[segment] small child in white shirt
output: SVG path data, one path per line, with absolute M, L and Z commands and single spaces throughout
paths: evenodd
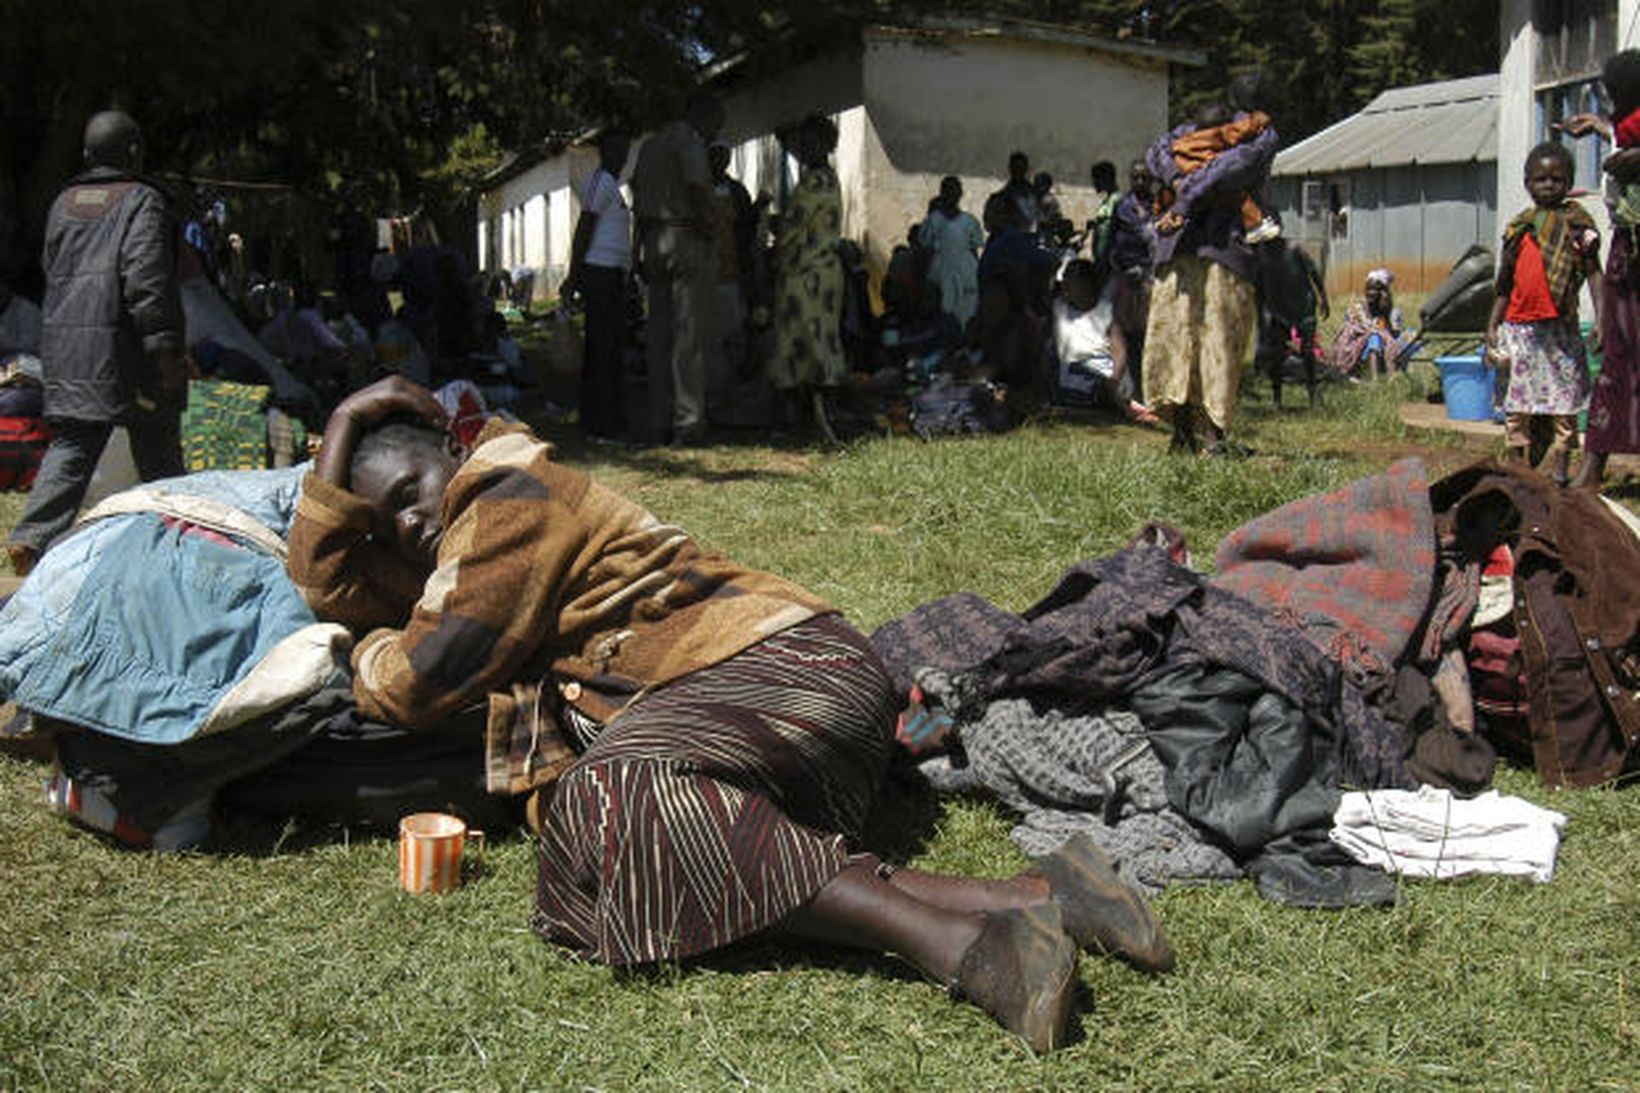
M 1112 406 L 1130 420 L 1149 424 L 1160 420 L 1142 403 L 1136 400 L 1131 376 L 1127 368 L 1125 339 L 1114 315 L 1114 281 L 1101 285 L 1096 265 L 1086 259 L 1075 259 L 1066 265 L 1061 278 L 1059 292 L 1053 303 L 1053 335 L 1057 361 L 1056 386 L 1064 400 L 1074 404 Z

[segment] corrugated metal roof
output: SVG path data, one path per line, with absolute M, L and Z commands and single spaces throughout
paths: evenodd
M 1485 75 L 1391 89 L 1380 94 L 1361 111 L 1280 152 L 1273 163 L 1272 176 L 1293 176 L 1421 164 L 1485 162 L 1496 160 L 1500 90 L 1497 74 Z

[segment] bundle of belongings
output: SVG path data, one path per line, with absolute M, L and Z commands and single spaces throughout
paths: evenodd
M 186 323 L 188 351 L 201 376 L 190 383 L 188 402 L 182 418 L 184 465 L 190 471 L 217 469 L 249 470 L 289 466 L 307 459 L 307 423 L 321 421 L 320 400 L 312 387 L 272 355 L 242 324 L 224 297 L 207 278 L 197 272 L 179 282 Z
M 39 358 L 30 354 L 18 354 L 0 365 L 0 490 L 28 490 L 32 485 L 51 440 L 51 429 L 43 416 L 43 389 Z
M 129 847 L 166 850 L 196 847 L 213 839 L 213 824 L 222 811 L 282 818 L 291 816 L 391 828 L 406 811 L 455 808 L 482 824 L 511 822 L 507 804 L 485 793 L 482 705 L 430 733 L 413 733 L 361 719 L 353 701 L 347 660 L 353 639 L 343 627 L 318 621 L 285 573 L 286 541 L 307 464 L 279 470 L 206 472 L 148 484 L 106 498 L 43 555 L 37 568 L 0 609 L 0 696 L 18 712 L 0 731 L 10 751 L 56 754 L 46 793 L 49 806 Z
M 44 419 L 42 371 L 40 356 L 41 320 L 39 308 L 31 300 L 18 296 L 0 279 L 0 490 L 27 490 L 32 484 L 51 439 L 50 427 Z
M 1294 502 L 1252 521 L 1221 543 L 1211 580 L 1186 567 L 1178 540 L 1157 546 L 1148 534 L 1114 556 L 1072 567 L 1046 597 L 1017 617 L 967 593 L 924 605 L 878 629 L 872 640 L 911 699 L 899 731 L 916 773 L 941 790 L 986 792 L 1021 813 L 1012 837 L 1028 855 L 1048 852 L 1076 831 L 1091 834 L 1140 888 L 1252 875 L 1267 898 L 1312 907 L 1393 900 L 1396 874 L 1447 876 L 1478 870 L 1548 877 L 1563 820 L 1554 813 L 1486 799 L 1498 748 L 1530 755 L 1546 785 L 1591 786 L 1634 768 L 1640 724 L 1640 589 L 1640 537 L 1627 513 L 1592 494 L 1560 490 L 1536 473 L 1484 462 L 1430 486 L 1419 461 L 1408 460 L 1335 492 Z M 1508 575 L 1495 574 L 1500 554 L 1513 560 Z

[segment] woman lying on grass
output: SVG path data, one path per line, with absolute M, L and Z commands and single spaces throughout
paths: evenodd
M 393 377 L 349 397 L 330 419 L 317 467 L 305 482 L 290 540 L 290 574 L 319 615 L 369 632 L 352 654 L 360 713 L 413 728 L 432 725 L 468 703 L 489 701 L 488 766 L 492 792 L 533 793 L 529 813 L 540 834 L 535 930 L 585 957 L 618 966 L 689 958 L 762 931 L 899 954 L 1043 1051 L 1062 1043 L 1073 997 L 1077 947 L 1111 953 L 1147 971 L 1171 967 L 1172 949 L 1141 897 L 1123 884 L 1091 841 L 1075 840 L 1016 878 L 991 882 L 890 867 L 851 848 L 884 780 L 898 698 L 869 642 L 812 592 L 701 550 L 686 533 L 551 459 L 551 448 L 523 427 L 492 421 L 465 452 L 442 432 L 443 411 L 420 387 Z

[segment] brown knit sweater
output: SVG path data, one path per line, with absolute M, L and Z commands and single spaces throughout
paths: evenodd
M 809 592 L 778 577 L 739 566 L 721 554 L 703 552 L 688 534 L 551 458 L 551 448 L 522 426 L 491 422 L 446 488 L 437 567 L 417 593 L 406 594 L 403 570 L 369 539 L 370 508 L 361 498 L 309 474 L 290 535 L 289 573 L 319 617 L 369 631 L 353 652 L 354 690 L 362 714 L 411 728 L 427 726 L 480 699 L 489 701 L 489 772 L 492 792 L 521 792 L 555 778 L 574 758 L 557 719 L 563 702 L 604 723 L 659 685 L 727 658 L 761 639 L 833 608 Z

